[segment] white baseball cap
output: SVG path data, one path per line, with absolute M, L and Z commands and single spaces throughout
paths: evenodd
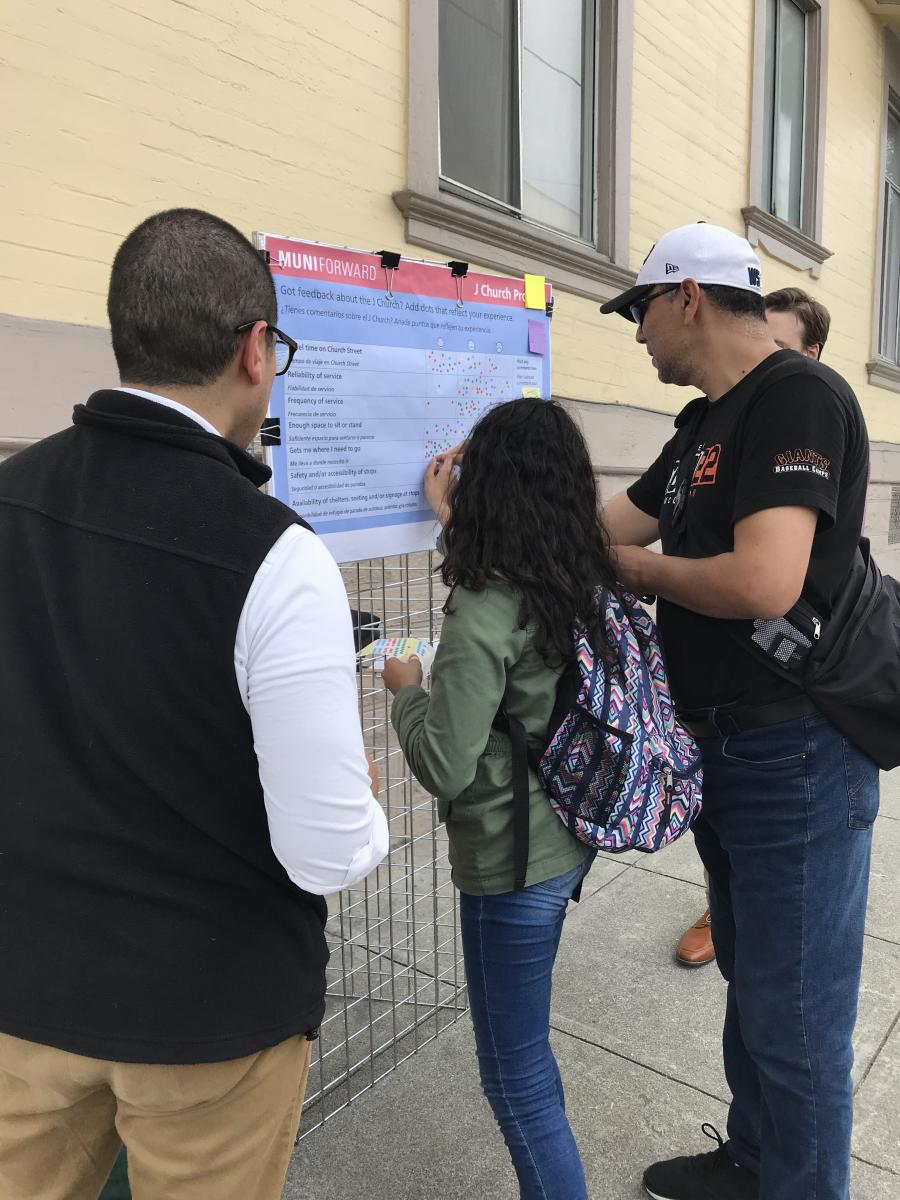
M 653 285 L 679 282 L 690 277 L 699 284 L 721 285 L 762 294 L 760 261 L 746 239 L 722 227 L 698 221 L 667 232 L 653 246 L 643 264 L 634 286 L 602 305 L 600 311 L 604 314 L 617 313 L 632 321 L 630 307 L 645 297 Z

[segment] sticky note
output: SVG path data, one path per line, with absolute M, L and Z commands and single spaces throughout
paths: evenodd
M 541 397 L 540 389 L 536 387 L 529 387 L 522 387 L 522 398 L 529 398 L 540 399 Z
M 539 309 L 544 310 L 546 306 L 545 291 L 545 276 L 525 274 L 524 278 L 525 294 L 525 307 L 529 309 Z
M 547 326 L 546 321 L 532 320 L 528 320 L 528 333 L 529 351 L 534 354 L 542 355 L 546 354 L 547 348 Z

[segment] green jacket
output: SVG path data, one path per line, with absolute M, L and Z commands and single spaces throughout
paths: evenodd
M 132 1195 L 127 1172 L 127 1157 L 124 1147 L 120 1152 L 109 1178 L 98 1200 L 131 1200 Z
M 513 890 L 512 777 L 509 738 L 490 728 L 503 698 L 510 713 L 521 720 L 529 735 L 541 740 L 546 736 L 561 668 L 549 668 L 535 649 L 532 629 L 518 629 L 518 600 L 513 592 L 493 583 L 480 593 L 457 587 L 445 619 L 432 671 L 430 694 L 418 686 L 403 687 L 394 699 L 390 716 L 409 766 L 420 783 L 437 797 L 439 817 L 446 823 L 453 882 L 462 891 L 473 894 L 496 894 Z M 527 884 L 531 886 L 579 866 L 589 851 L 561 822 L 532 771 L 530 797 L 530 848 Z

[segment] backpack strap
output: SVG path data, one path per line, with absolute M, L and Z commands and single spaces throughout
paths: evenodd
M 525 726 L 501 704 L 492 726 L 507 733 L 511 741 L 513 811 L 513 850 L 514 890 L 519 891 L 525 887 L 529 855 L 530 823 L 529 748 Z
M 530 790 L 529 767 L 537 774 L 544 746 L 540 752 L 533 750 L 529 744 L 527 731 L 521 721 L 508 712 L 505 703 L 501 702 L 491 727 L 508 736 L 511 744 L 513 808 L 513 846 L 514 890 L 522 890 L 526 885 L 530 840 Z M 545 742 L 549 742 L 552 734 L 575 703 L 582 683 L 577 663 L 572 662 L 563 672 L 558 680 L 556 698 Z M 580 897 L 580 883 L 572 898 L 577 901 Z

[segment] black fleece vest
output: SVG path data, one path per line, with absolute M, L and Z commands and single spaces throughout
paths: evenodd
M 155 1063 L 207 1062 L 241 1057 L 317 1026 L 323 1016 L 326 960 L 324 901 L 293 886 L 271 849 L 249 719 L 234 676 L 234 646 L 239 617 L 256 570 L 276 540 L 298 517 L 257 489 L 269 472 L 237 447 L 171 410 L 125 393 L 100 392 L 74 411 L 74 426 L 0 464 L 0 1030 L 14 1036 L 109 1060 Z

